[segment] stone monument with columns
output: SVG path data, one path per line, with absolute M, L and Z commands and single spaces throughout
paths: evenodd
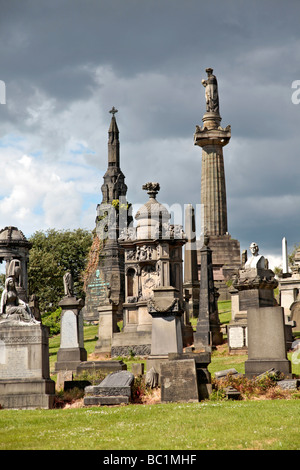
M 194 137 L 194 144 L 202 148 L 201 193 L 201 203 L 202 207 L 201 222 L 202 239 L 198 242 L 198 270 L 201 278 L 201 256 L 200 251 L 203 245 L 203 237 L 205 233 L 209 236 L 213 259 L 214 280 L 220 295 L 220 300 L 231 299 L 226 282 L 230 280 L 233 274 L 237 272 L 241 265 L 240 254 L 240 243 L 236 240 L 232 239 L 228 231 L 226 189 L 223 153 L 223 147 L 229 143 L 231 136 L 231 126 L 221 127 L 218 86 L 217 80 L 212 68 L 206 68 L 207 79 L 201 81 L 205 89 L 206 111 L 202 117 L 203 127 L 197 125 Z
M 123 305 L 123 331 L 119 333 L 114 333 L 112 343 L 112 355 L 128 355 L 129 349 L 139 355 L 149 355 L 151 351 L 153 320 L 147 304 L 157 296 L 160 288 L 165 288 L 165 295 L 178 303 L 183 305 L 182 247 L 186 241 L 185 235 L 182 226 L 170 224 L 170 214 L 165 206 L 157 201 L 156 196 L 160 188 L 158 183 L 150 182 L 143 185 L 143 189 L 147 191 L 149 199 L 138 211 L 135 216 L 138 226 L 126 228 L 120 235 L 119 243 L 125 252 L 125 301 Z M 180 319 L 183 342 L 193 344 L 191 324 L 183 322 L 186 317 Z

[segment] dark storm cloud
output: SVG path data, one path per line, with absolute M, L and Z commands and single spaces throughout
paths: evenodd
M 201 150 L 193 146 L 193 133 L 204 112 L 204 90 L 201 84 L 207 66 L 213 67 L 219 83 L 220 105 L 223 126 L 230 124 L 232 128 L 231 142 L 224 150 L 228 205 L 229 230 L 245 249 L 254 237 L 264 248 L 278 253 L 281 248 L 281 236 L 286 236 L 290 244 L 296 243 L 300 237 L 299 198 L 299 107 L 291 102 L 291 83 L 300 78 L 299 0 L 279 2 L 272 0 L 236 1 L 162 0 L 50 0 L 10 0 L 1 4 L 0 34 L 1 46 L 1 79 L 6 82 L 8 102 L 6 109 L 0 109 L 3 133 L 24 133 L 32 151 L 43 142 L 43 152 L 58 160 L 72 142 L 83 140 L 93 153 L 87 153 L 85 160 L 99 172 L 99 182 L 106 168 L 107 132 L 110 117 L 108 111 L 113 104 L 120 110 L 117 116 L 121 139 L 121 165 L 126 176 L 131 202 L 143 202 L 144 195 L 140 187 L 146 180 L 156 178 L 161 184 L 161 200 L 170 204 L 175 203 L 200 203 Z

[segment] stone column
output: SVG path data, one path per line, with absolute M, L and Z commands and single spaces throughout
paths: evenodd
M 229 124 L 226 128 L 221 127 L 221 117 L 219 111 L 218 89 L 216 77 L 212 73 L 213 69 L 206 69 L 208 76 L 207 80 L 201 80 L 206 89 L 205 95 L 206 99 L 206 112 L 202 117 L 203 127 L 197 125 L 194 137 L 194 144 L 202 148 L 201 191 L 201 208 L 202 212 L 201 221 L 201 231 L 204 236 L 205 232 L 210 238 L 210 246 L 213 252 L 213 262 L 214 268 L 218 273 L 218 278 L 216 281 L 222 301 L 230 298 L 226 283 L 240 266 L 240 246 L 237 240 L 232 239 L 228 232 L 227 209 L 225 176 L 223 152 L 223 147 L 229 143 L 231 136 L 231 128 Z M 199 248 L 202 248 L 201 242 Z
M 227 206 L 226 197 L 225 176 L 223 154 L 223 145 L 221 131 L 218 132 L 214 131 L 214 138 L 209 140 L 213 143 L 202 144 L 202 162 L 201 185 L 201 203 L 203 206 L 204 219 L 202 222 L 202 232 L 206 231 L 211 235 L 225 235 L 228 230 L 227 223 Z

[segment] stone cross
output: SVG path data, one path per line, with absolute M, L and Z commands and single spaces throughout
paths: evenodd
M 108 112 L 112 113 L 113 116 L 119 111 L 113 106 L 111 110 Z

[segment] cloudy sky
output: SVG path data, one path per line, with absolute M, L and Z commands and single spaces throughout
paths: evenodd
M 300 0 L 218 0 L 0 0 L 0 151 L 1 173 L 0 198 L 0 227 L 15 225 L 28 237 L 37 230 L 55 229 L 95 228 L 96 204 L 102 201 L 101 188 L 107 165 L 107 134 L 111 117 L 109 111 L 114 105 L 119 111 L 116 116 L 120 133 L 122 170 L 126 177 L 128 200 L 137 208 L 148 199 L 141 186 L 148 181 L 158 181 L 162 187 L 157 199 L 171 208 L 191 203 L 195 206 L 200 205 L 201 149 L 193 145 L 193 136 L 196 124 L 201 125 L 205 107 L 204 90 L 200 80 L 206 77 L 205 68 L 212 67 L 218 79 L 222 126 L 231 125 L 232 133 L 231 141 L 224 149 L 229 231 L 233 238 L 237 238 L 244 250 L 253 240 L 259 244 L 261 253 L 281 264 L 281 240 L 287 238 L 289 251 L 300 242 L 300 79 Z

